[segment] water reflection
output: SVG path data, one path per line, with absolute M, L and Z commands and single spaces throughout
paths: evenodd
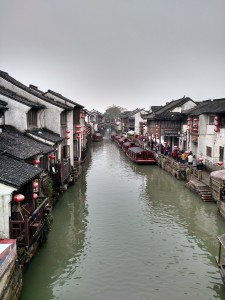
M 156 166 L 139 166 L 130 162 L 123 152 L 119 150 L 113 142 L 105 137 L 102 143 L 94 143 L 89 150 L 90 154 L 83 167 L 83 175 L 76 185 L 68 190 L 64 195 L 54 211 L 55 222 L 47 244 L 34 259 L 26 271 L 24 292 L 22 299 L 77 299 L 81 300 L 148 299 L 221 299 L 225 299 L 225 290 L 214 260 L 218 247 L 216 236 L 224 231 L 224 220 L 217 216 L 216 205 L 212 203 L 204 203 L 184 186 L 184 182 L 180 182 Z

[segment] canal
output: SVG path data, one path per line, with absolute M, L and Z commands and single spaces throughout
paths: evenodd
M 89 155 L 83 166 L 83 174 L 76 184 L 68 189 L 57 204 L 53 212 L 54 222 L 46 244 L 39 251 L 26 268 L 24 275 L 24 285 L 21 300 L 57 300 L 162 300 L 225 299 L 225 290 L 214 258 L 218 251 L 217 235 L 225 232 L 225 222 L 217 213 L 216 205 L 212 203 L 204 203 L 185 187 L 185 182 L 178 181 L 157 166 L 138 166 L 129 161 L 121 150 L 109 138 L 105 137 L 102 143 L 93 144 L 89 150 Z

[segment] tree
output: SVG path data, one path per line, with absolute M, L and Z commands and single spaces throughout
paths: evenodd
M 104 114 L 106 119 L 108 119 L 112 121 L 116 121 L 122 112 L 123 112 L 127 109 L 125 109 L 119 106 L 117 106 L 113 104 L 113 105 L 108 107 L 105 112 Z

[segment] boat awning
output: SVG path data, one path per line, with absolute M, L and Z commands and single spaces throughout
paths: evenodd
M 220 236 L 218 236 L 218 239 L 222 246 L 225 248 L 225 234 L 224 234 Z
M 129 151 L 131 151 L 135 153 L 140 153 L 144 151 L 145 151 L 145 150 L 139 147 L 133 147 L 129 148 Z

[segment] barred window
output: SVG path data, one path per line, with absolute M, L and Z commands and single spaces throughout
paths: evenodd
M 206 149 L 206 154 L 208 157 L 212 157 L 212 148 L 207 146 Z
M 28 112 L 27 117 L 28 127 L 37 127 L 37 110 L 33 109 L 32 109 Z
M 67 114 L 65 111 L 61 113 L 61 125 L 65 125 L 67 122 Z

